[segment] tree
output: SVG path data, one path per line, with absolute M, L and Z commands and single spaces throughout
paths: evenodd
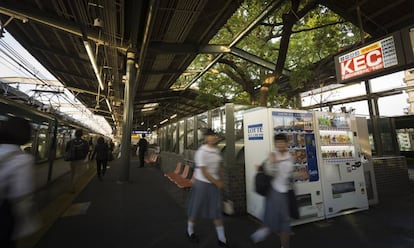
M 226 89 L 226 101 L 238 101 L 265 106 L 292 106 L 296 103 L 294 96 L 300 89 L 304 89 L 312 84 L 319 84 L 332 74 L 332 64 L 326 69 L 326 63 L 319 63 L 325 60 L 332 60 L 329 56 L 337 52 L 340 48 L 355 43 L 359 38 L 359 32 L 357 28 L 325 7 L 317 4 L 315 0 L 286 0 L 274 13 L 268 16 L 250 34 L 246 36 L 237 44 L 237 48 L 247 51 L 269 61 L 275 61 L 275 71 L 268 70 L 231 55 L 223 56 L 213 68 L 214 73 L 203 76 L 200 81 L 200 90 L 208 89 L 205 94 L 223 95 L 224 84 L 229 85 Z M 227 44 L 253 19 L 263 10 L 267 2 L 259 0 L 246 0 L 239 9 L 212 41 L 213 44 Z M 214 74 L 218 78 L 211 78 Z M 243 96 L 241 100 L 239 96 Z

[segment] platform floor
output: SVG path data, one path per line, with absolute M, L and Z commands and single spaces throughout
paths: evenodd
M 137 168 L 138 161 L 133 158 L 130 169 L 130 181 L 126 183 L 118 183 L 120 161 L 113 161 L 102 182 L 96 178 L 93 168 L 85 172 L 78 180 L 77 193 L 64 192 L 55 200 L 50 202 L 42 211 L 44 227 L 42 232 L 20 244 L 19 247 L 59 248 L 88 247 L 110 248 L 137 247 L 147 248 L 217 247 L 215 228 L 209 221 L 201 220 L 195 228 L 201 240 L 199 244 L 195 245 L 188 242 L 185 236 L 186 222 L 186 203 L 188 191 L 179 189 L 164 176 L 161 170 L 153 167 Z M 412 190 L 390 202 L 383 202 L 365 211 L 293 227 L 291 247 L 362 248 L 414 248 L 414 191 Z M 248 237 L 261 224 L 254 218 L 246 214 L 245 216 L 225 216 L 225 225 L 226 233 L 232 247 L 249 248 Z M 266 241 L 260 243 L 255 247 L 281 247 L 276 234 L 272 234 Z M 60 184 L 62 188 L 66 187 L 64 182 Z M 66 181 L 65 176 L 59 180 Z

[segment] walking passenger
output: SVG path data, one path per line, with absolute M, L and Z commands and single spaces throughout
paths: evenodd
M 100 136 L 97 140 L 97 143 L 94 149 L 92 157 L 96 159 L 97 173 L 98 179 L 101 180 L 104 175 L 105 175 L 107 166 L 109 151 L 108 145 L 106 144 L 104 138 Z
M 75 192 L 75 183 L 74 183 L 77 167 L 81 166 L 85 164 L 84 160 L 86 157 L 89 151 L 89 145 L 87 141 L 83 139 L 82 138 L 83 132 L 80 128 L 75 131 L 75 138 L 71 140 L 67 143 L 65 153 L 66 151 L 65 160 L 70 161 L 71 181 L 72 192 Z
M 145 134 L 142 134 L 142 135 L 137 145 L 138 147 L 139 153 L 140 167 L 144 167 L 144 163 L 146 162 L 144 160 L 145 156 L 146 151 L 147 153 L 148 146 L 148 142 L 145 138 Z
M 265 205 L 263 221 L 264 226 L 260 228 L 254 233 L 251 236 L 252 242 L 257 243 L 263 241 L 272 230 L 278 233 L 280 238 L 281 244 L 283 248 L 289 248 L 290 238 L 290 218 L 288 202 L 288 193 L 290 182 L 291 173 L 293 172 L 293 161 L 288 149 L 288 140 L 286 134 L 276 134 L 274 137 L 274 141 L 275 151 L 271 152 L 267 161 L 264 166 L 264 170 L 266 174 L 273 176 L 271 184 L 272 187 L 265 200 Z
M 218 245 L 224 247 L 228 247 L 224 231 L 224 226 L 222 214 L 222 198 L 221 191 L 223 187 L 221 165 L 222 159 L 220 152 L 216 147 L 217 136 L 212 129 L 207 129 L 204 134 L 205 144 L 200 147 L 195 154 L 195 159 L 196 167 L 194 173 L 194 180 L 188 206 L 188 214 L 187 237 L 191 242 L 198 243 L 199 239 L 194 231 L 195 222 L 197 218 L 201 218 L 212 219 L 216 229 L 218 240 Z
M 24 119 L 16 117 L 6 117 L 0 121 L 0 247 L 9 248 L 16 247 L 16 241 L 33 233 L 40 227 L 34 212 L 34 208 L 31 193 L 33 190 L 33 173 L 34 160 L 33 156 L 20 150 L 20 146 L 29 142 L 31 138 L 31 127 L 28 121 Z

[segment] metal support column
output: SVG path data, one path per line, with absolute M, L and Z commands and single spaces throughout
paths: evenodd
M 48 171 L 47 184 L 49 184 L 50 183 L 52 178 L 53 168 L 54 161 L 56 157 L 56 150 L 57 132 L 58 122 L 56 118 L 54 120 L 49 122 L 49 138 L 50 142 L 49 147 L 48 166 Z
M 134 88 L 132 84 L 137 83 L 133 81 L 135 77 L 136 72 L 135 63 L 135 52 L 131 51 L 127 51 L 127 56 L 126 79 L 124 93 L 124 101 L 123 122 L 122 126 L 123 128 L 122 132 L 121 149 L 121 165 L 122 167 L 119 178 L 119 182 L 127 182 L 129 179 L 130 160 L 131 146 L 131 131 L 133 116 L 133 97 L 135 94 L 132 89 Z
M 380 157 L 383 153 L 383 150 L 381 138 L 379 130 L 378 121 L 379 116 L 378 99 L 372 96 L 371 88 L 369 80 L 365 80 L 365 85 L 366 93 L 368 97 L 368 105 L 371 122 L 372 128 L 372 133 L 376 155 Z
M 235 202 L 235 198 L 237 198 L 238 192 L 237 194 L 238 189 L 235 187 L 236 185 L 232 183 L 232 179 L 237 177 L 238 173 L 237 172 L 237 168 L 235 156 L 235 139 L 234 108 L 234 104 L 229 103 L 225 105 L 225 142 L 224 163 L 224 183 L 225 187 L 224 191 L 225 195 L 224 194 L 225 198 Z
M 236 164 L 235 157 L 235 143 L 234 112 L 234 104 L 230 103 L 229 103 L 225 105 L 225 121 L 226 123 L 225 128 L 226 128 L 225 132 L 226 146 L 225 151 L 226 149 L 225 156 L 225 165 L 228 167 L 234 166 Z

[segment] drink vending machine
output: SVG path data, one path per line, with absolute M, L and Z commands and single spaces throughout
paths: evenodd
M 295 188 L 300 215 L 300 219 L 292 222 L 293 225 L 316 221 L 324 218 L 324 210 L 322 188 L 318 163 L 317 151 L 313 121 L 313 113 L 308 111 L 294 110 L 259 108 L 244 112 L 245 152 L 246 187 L 247 197 L 247 212 L 260 219 L 263 213 L 264 198 L 254 192 L 254 178 L 257 166 L 261 164 L 268 156 L 270 151 L 274 150 L 273 139 L 274 134 L 279 133 L 284 133 L 288 136 L 289 149 L 294 161 L 294 168 L 293 177 L 295 184 Z
M 264 198 L 256 193 L 254 189 L 254 177 L 258 167 L 267 157 L 270 151 L 274 150 L 273 139 L 274 134 L 284 133 L 288 136 L 289 149 L 294 161 L 294 167 L 293 176 L 298 206 L 301 219 L 293 221 L 292 225 L 310 222 L 369 208 L 365 190 L 364 173 L 360 163 L 358 142 L 356 138 L 357 132 L 350 126 L 351 115 L 270 108 L 256 108 L 245 111 L 243 120 L 244 130 L 247 212 L 260 219 L 263 214 Z
M 327 218 L 362 210 L 368 209 L 368 200 L 364 174 L 364 169 L 361 163 L 361 153 L 358 140 L 358 131 L 356 125 L 350 125 L 355 120 L 355 116 L 351 114 L 320 112 L 315 112 L 315 118 L 318 146 L 320 151 L 318 155 L 320 163 L 324 196 L 325 214 Z

